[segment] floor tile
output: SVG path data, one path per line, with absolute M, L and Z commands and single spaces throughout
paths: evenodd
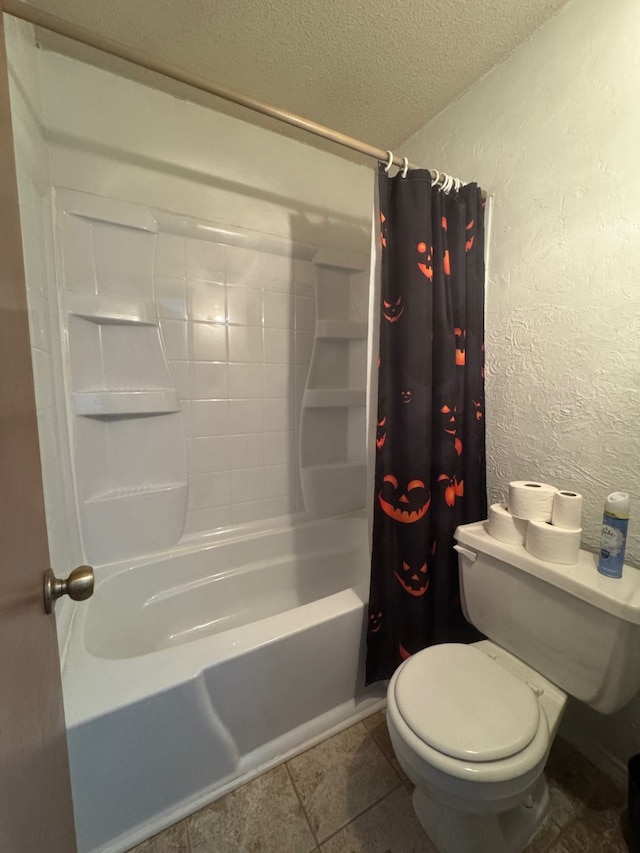
M 285 767 L 279 766 L 201 810 L 187 819 L 191 853 L 277 853 L 309 853 L 316 850 L 316 844 Z
M 395 787 L 401 784 L 401 780 L 363 725 L 359 723 L 287 762 L 288 768 L 312 827 L 320 842 L 327 838 Z
M 437 853 L 436 848 L 428 838 L 416 816 L 411 801 L 411 797 L 405 788 L 402 786 L 392 792 L 323 844 L 321 846 L 322 853 Z
M 363 724 L 397 772 L 405 783 L 410 781 L 409 778 L 401 767 L 395 755 L 386 722 L 386 711 L 382 710 L 364 719 Z
M 551 802 L 551 817 L 561 826 L 565 826 L 584 809 L 590 796 L 594 791 L 600 774 L 592 764 L 564 740 L 557 738 L 554 742 L 545 771 L 549 787 Z
M 549 815 L 538 830 L 529 844 L 523 853 L 545 853 L 549 848 L 551 844 L 558 836 L 562 829 Z
M 579 817 L 592 835 L 598 836 L 607 841 L 618 845 L 621 849 L 626 850 L 623 821 L 623 811 L 626 805 L 627 792 L 624 787 L 601 775 L 592 794 L 589 798 L 585 810 Z
M 395 759 L 386 725 L 385 712 L 381 711 L 269 772 L 133 849 L 130 853 L 311 853 L 318 850 L 312 827 L 324 853 L 437 853 L 414 814 L 408 781 Z M 546 770 L 552 804 L 551 812 L 524 853 L 626 853 L 628 829 L 623 820 L 627 790 L 600 772 L 565 741 L 555 739 Z
M 628 848 L 622 837 L 618 838 L 607 837 L 593 832 L 582 819 L 576 819 L 564 830 L 557 841 L 553 843 L 549 849 L 549 853 L 627 853 Z
M 129 853 L 190 853 L 186 820 L 181 822 L 176 824 L 132 849 Z

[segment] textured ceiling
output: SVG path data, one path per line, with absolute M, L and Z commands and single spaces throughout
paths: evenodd
M 32 5 L 113 39 L 125 42 L 233 89 L 327 125 L 385 149 L 397 146 L 506 56 L 567 1 L 563 0 L 316 0 L 97 0 L 31 0 Z M 61 44 L 61 40 L 40 35 L 42 46 L 64 50 L 133 77 L 131 69 Z M 226 107 L 228 112 L 253 120 L 246 112 Z M 184 96 L 185 92 L 174 86 L 173 91 Z

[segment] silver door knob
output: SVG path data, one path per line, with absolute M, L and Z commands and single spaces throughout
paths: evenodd
M 75 601 L 85 600 L 92 596 L 94 589 L 94 572 L 92 567 L 84 565 L 74 569 L 66 579 L 57 578 L 51 568 L 44 573 L 44 601 L 46 614 L 52 613 L 57 599 L 66 594 Z

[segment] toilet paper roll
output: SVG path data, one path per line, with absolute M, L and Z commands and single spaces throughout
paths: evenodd
M 527 520 L 516 518 L 509 512 L 504 504 L 492 504 L 489 509 L 487 532 L 495 538 L 506 543 L 520 545 L 524 545 L 526 540 Z
M 572 565 L 578 562 L 582 529 L 571 530 L 554 526 L 547 522 L 529 521 L 527 529 L 526 544 L 526 550 L 534 556 L 548 562 L 557 564 Z
M 521 519 L 544 521 L 551 521 L 554 497 L 557 490 L 551 485 L 534 481 L 512 481 L 509 485 L 508 509 L 511 514 Z
M 561 490 L 554 495 L 552 515 L 551 521 L 553 525 L 562 528 L 574 530 L 581 528 L 582 503 L 583 501 L 582 495 L 569 491 Z

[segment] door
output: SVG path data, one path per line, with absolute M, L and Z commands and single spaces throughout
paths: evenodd
M 43 603 L 43 574 L 49 564 L 28 324 L 3 22 L 0 12 L 0 850 L 10 853 L 73 853 L 76 849 L 55 620 L 54 614 L 46 616 Z M 70 567 L 58 567 L 63 574 Z

